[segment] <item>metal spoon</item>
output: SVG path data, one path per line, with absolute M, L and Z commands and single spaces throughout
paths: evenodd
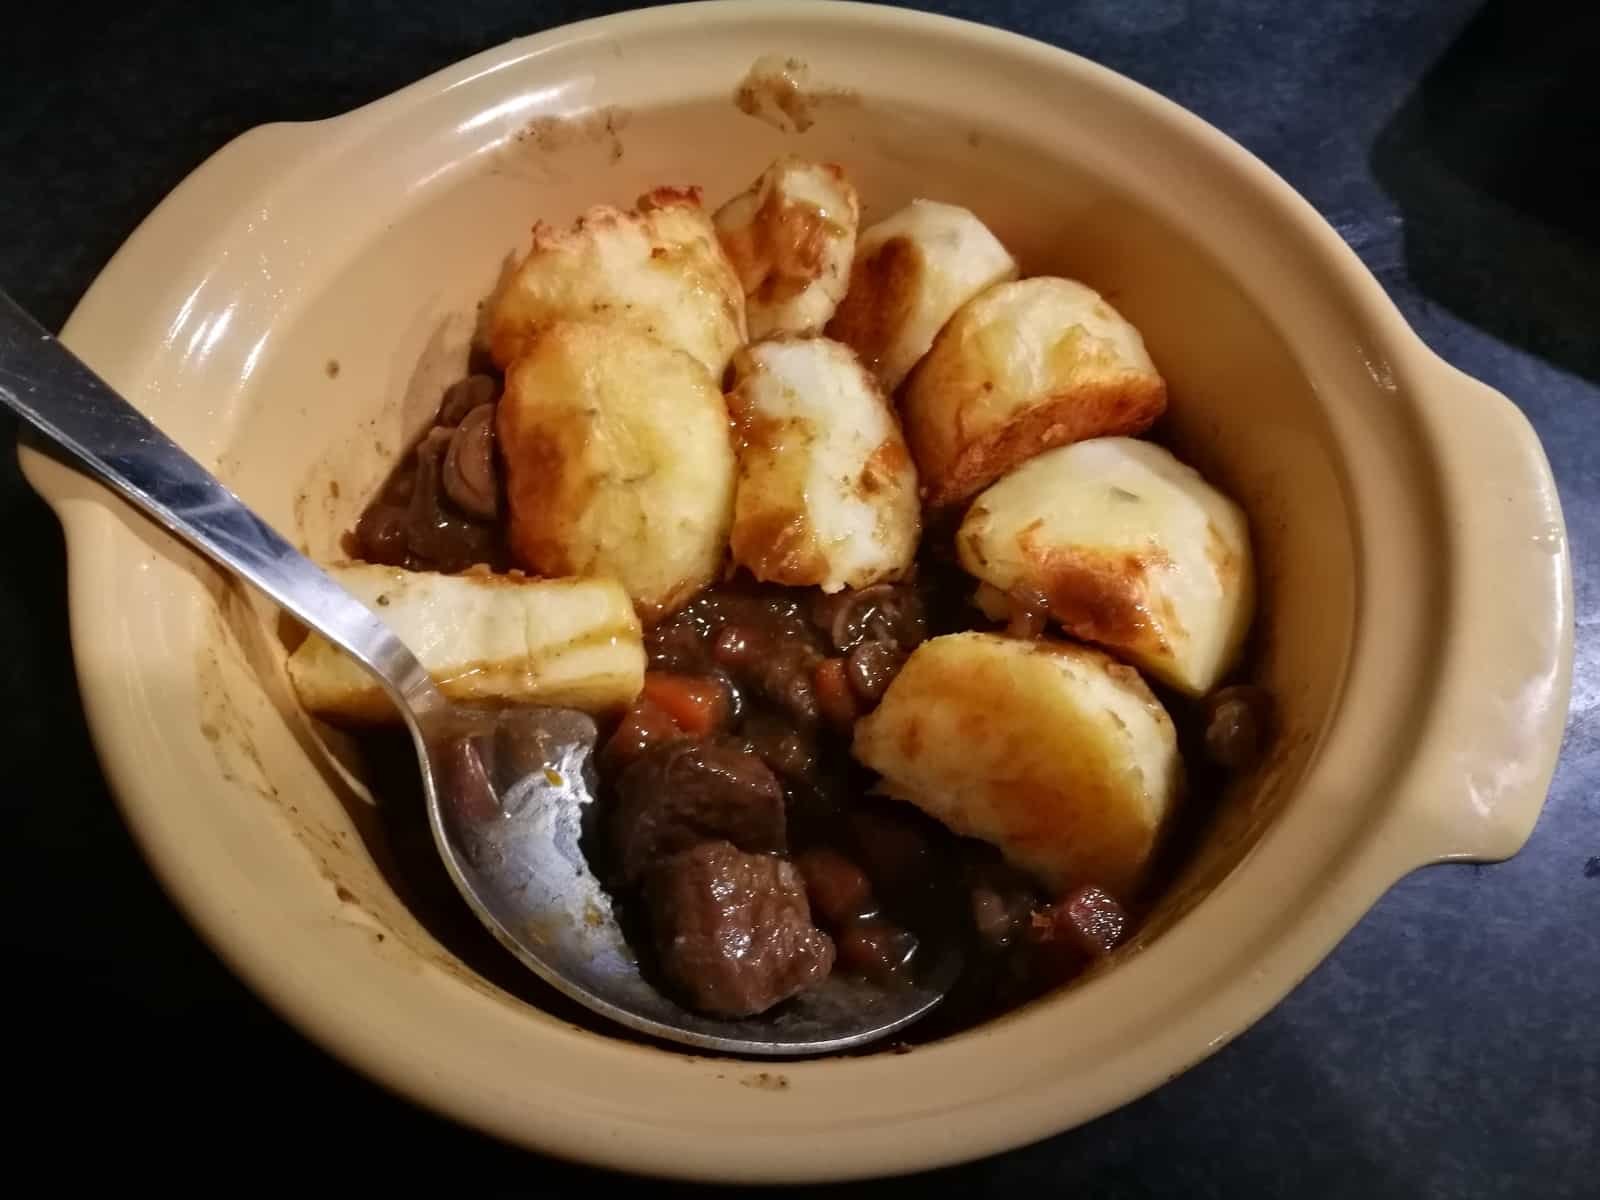
M 349 653 L 374 675 L 401 712 L 416 745 L 433 836 L 448 873 L 470 907 L 506 948 L 543 979 L 580 1003 L 638 1032 L 699 1047 L 755 1055 L 798 1055 L 840 1050 L 880 1038 L 923 1016 L 944 996 L 960 966 L 954 951 L 936 957 L 919 979 L 889 988 L 839 976 L 759 1017 L 737 1020 L 710 1019 L 680 1007 L 644 979 L 614 917 L 610 899 L 590 870 L 579 844 L 585 809 L 593 801 L 596 725 L 582 712 L 549 708 L 473 709 L 448 702 L 416 658 L 378 618 L 289 543 L 0 291 L 0 400 L 149 516 Z

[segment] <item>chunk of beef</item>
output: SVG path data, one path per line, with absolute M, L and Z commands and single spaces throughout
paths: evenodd
M 1089 957 L 1106 955 L 1121 941 L 1128 927 L 1127 913 L 1116 899 L 1098 887 L 1086 885 L 1075 889 L 1055 904 L 1034 914 L 1030 934 L 1035 943 L 1067 947 Z
M 646 896 L 662 970 L 688 1005 L 702 1012 L 727 1018 L 756 1015 L 823 981 L 831 970 L 835 952 L 830 938 L 812 923 L 801 876 L 788 861 L 766 855 L 746 853 L 725 841 L 710 841 L 681 852 L 661 863 L 649 876 Z
M 622 884 L 633 885 L 665 857 L 704 841 L 722 839 L 748 852 L 784 852 L 787 844 L 783 789 L 776 777 L 761 759 L 736 746 L 709 740 L 680 740 L 653 745 L 641 752 L 621 776 L 610 816 L 611 843 Z

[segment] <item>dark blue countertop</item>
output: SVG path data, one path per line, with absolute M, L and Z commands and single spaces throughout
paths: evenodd
M 1543 435 L 1562 489 L 1577 575 L 1579 654 L 1567 746 L 1544 816 L 1524 853 L 1503 866 L 1434 868 L 1403 881 L 1281 1006 L 1234 1044 L 1166 1088 L 1085 1128 L 989 1161 L 916 1178 L 836 1191 L 881 1196 L 1600 1196 L 1600 819 L 1600 665 L 1591 639 L 1600 575 L 1592 533 L 1600 516 L 1600 99 L 1589 67 L 1600 47 L 1598 6 L 1533 0 L 1057 0 L 928 5 L 1033 35 L 1105 63 L 1187 106 L 1245 144 L 1304 193 L 1353 245 L 1432 347 L 1519 402 Z M 572 1195 L 610 1183 L 605 1175 L 515 1152 L 419 1112 L 346 1071 L 281 1024 L 216 962 L 157 890 L 114 812 L 85 735 L 69 658 L 60 534 L 3 453 L 0 505 L 11 548 L 0 576 L 0 759 L 10 766 L 1 800 L 0 943 L 4 945 L 10 1164 L 47 1167 L 61 1180 L 96 1169 L 239 1184 L 279 1174 L 310 1186 L 341 1179 L 399 1185 L 446 1172 L 474 1193 Z M 504 39 L 623 5 L 484 0 L 216 5 L 159 0 L 116 8 L 62 0 L 16 7 L 0 45 L 0 283 L 54 327 L 140 217 L 207 155 L 254 124 L 333 115 Z M 624 1192 L 685 1194 L 689 1189 L 621 1182 Z

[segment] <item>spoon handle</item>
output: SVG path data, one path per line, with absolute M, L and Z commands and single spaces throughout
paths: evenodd
M 366 666 L 404 710 L 421 711 L 443 701 L 420 662 L 376 616 L 259 517 L 214 476 L 146 418 L 0 290 L 0 401 L 157 522 L 262 592 Z

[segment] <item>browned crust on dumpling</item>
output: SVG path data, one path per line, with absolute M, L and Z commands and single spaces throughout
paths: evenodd
M 814 282 L 821 271 L 831 237 L 836 236 L 840 227 L 812 204 L 787 198 L 779 186 L 771 186 L 750 223 L 735 232 L 717 230 L 724 250 L 739 277 L 748 297 L 762 303 L 775 304 L 792 298 Z M 841 167 L 831 163 L 821 163 L 816 165 L 840 185 L 849 186 Z
M 745 516 L 735 523 L 730 543 L 735 561 L 745 565 L 758 579 L 787 586 L 811 586 L 827 575 L 827 561 L 817 544 L 811 524 L 805 512 L 796 510 L 762 509 L 753 516 Z
M 872 497 L 895 483 L 913 464 L 908 448 L 896 428 L 896 432 L 879 444 L 865 464 L 855 484 L 856 493 L 864 499 Z
M 1167 387 L 1159 377 L 1130 373 L 1123 379 L 1082 384 L 1050 395 L 990 433 L 965 441 L 960 415 L 966 402 L 957 402 L 954 439 L 947 436 L 942 421 L 922 414 L 908 393 L 904 414 L 905 432 L 923 483 L 924 502 L 931 508 L 945 508 L 962 502 L 1040 453 L 1067 444 L 1098 437 L 1134 436 L 1147 431 L 1166 409 Z
M 859 253 L 852 267 L 849 288 L 826 328 L 827 336 L 849 346 L 869 371 L 879 374 L 883 356 L 900 332 L 915 301 L 925 264 L 921 250 L 909 238 L 891 237 L 865 255 Z
M 1163 566 L 1165 557 L 1152 553 L 1103 554 L 1044 544 L 1034 537 L 1036 526 L 1021 531 L 1016 542 L 1028 569 L 1027 578 L 1048 600 L 1052 616 L 1069 632 L 1084 640 L 1146 654 L 1168 653 L 1171 649 L 1164 629 L 1181 636 L 1181 628 L 1173 628 L 1177 618 L 1166 602 L 1161 613 L 1151 614 L 1147 575 Z
M 512 366 L 496 416 L 498 443 L 505 469 L 509 548 L 517 565 L 546 577 L 614 575 L 627 587 L 642 620 L 649 624 L 674 611 L 715 578 L 723 552 L 732 503 L 733 457 L 727 438 L 727 412 L 722 395 L 702 365 L 689 354 L 626 327 L 594 322 L 556 322 L 530 331 L 524 355 Z M 653 486 L 670 491 L 653 511 L 688 519 L 662 523 L 652 536 L 645 510 L 616 502 Z M 624 440 L 641 459 L 626 467 L 609 450 L 608 427 L 627 431 Z M 703 470 L 691 479 L 674 476 L 688 461 Z M 663 394 L 680 402 L 668 413 L 657 404 Z M 729 502 L 726 517 L 717 508 L 724 491 Z M 589 381 L 588 389 L 572 376 L 576 371 Z
M 655 188 L 641 195 L 636 202 L 636 208 L 640 213 L 677 206 L 702 209 L 702 190 L 698 185 L 678 186 L 663 185 Z
M 507 523 L 507 539 L 514 558 L 521 565 L 548 578 L 578 575 L 585 564 L 574 563 L 568 552 L 572 515 L 588 501 L 594 489 L 573 466 L 582 461 L 581 451 L 589 430 L 584 425 L 552 420 L 528 420 L 511 404 L 502 403 L 497 410 L 497 436 L 507 458 L 514 459 L 517 469 L 507 472 L 506 486 L 510 517 Z M 560 330 L 540 329 L 527 336 L 529 348 L 545 337 L 558 336 Z
M 591 207 L 565 229 L 543 221 L 534 223 L 529 250 L 501 281 L 489 303 L 486 343 L 492 360 L 504 370 L 526 351 L 530 340 L 540 327 L 562 321 L 620 322 L 672 344 L 676 342 L 627 297 L 596 286 L 593 296 L 563 305 L 556 296 L 542 295 L 528 280 L 538 281 L 540 272 L 562 273 L 572 270 L 565 257 L 582 253 L 587 244 L 623 228 L 635 227 L 651 244 L 649 257 L 631 264 L 636 272 L 672 272 L 690 268 L 696 281 L 695 302 L 715 301 L 717 316 L 741 342 L 744 335 L 743 298 L 737 276 L 702 205 L 700 187 L 660 186 L 638 197 L 631 211 L 604 204 Z M 672 228 L 673 216 L 657 216 L 673 209 L 683 209 L 694 229 Z M 688 238 L 664 240 L 662 221 L 670 231 Z M 716 374 L 721 371 L 721 362 L 705 364 Z M 694 354 L 694 345 L 679 346 Z

